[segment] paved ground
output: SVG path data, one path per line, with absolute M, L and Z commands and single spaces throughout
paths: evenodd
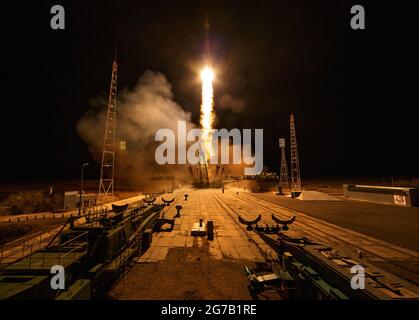
M 162 232 L 153 234 L 153 240 L 151 246 L 144 255 L 137 259 L 137 263 L 119 283 L 111 290 L 109 297 L 113 299 L 251 299 L 247 287 L 247 279 L 243 271 L 243 265 L 254 267 L 265 261 L 255 245 L 247 239 L 246 234 L 233 218 L 228 215 L 214 196 L 212 190 L 185 190 L 181 195 L 178 204 L 182 205 L 181 217 L 177 218 L 173 232 Z M 191 237 L 191 230 L 193 226 L 199 219 L 210 220 L 214 221 L 214 240 L 209 241 L 204 237 Z M 166 213 L 166 217 L 171 218 L 177 213 L 173 204 Z M 186 202 L 183 197 L 184 192 L 190 196 Z
M 236 220 L 229 216 L 213 196 L 211 191 L 204 190 L 190 191 L 185 192 L 190 194 L 189 198 L 186 202 L 182 199 L 179 203 L 183 207 L 181 211 L 181 217 L 177 218 L 173 232 L 161 232 L 153 235 L 152 247 L 141 257 L 140 262 L 154 262 L 164 260 L 168 252 L 169 248 L 184 247 L 202 246 L 202 238 L 199 237 L 195 238 L 190 236 L 193 225 L 201 219 L 205 221 L 211 220 L 214 221 L 214 231 L 215 235 L 214 240 L 209 243 L 209 252 L 212 257 L 216 259 L 245 259 L 253 261 L 264 261 L 254 244 L 248 241 L 246 233 L 238 224 Z M 166 217 L 172 218 L 176 213 L 174 206 L 166 213 Z
M 205 239 L 201 244 L 190 247 L 174 247 L 170 248 L 164 260 L 159 263 L 143 263 L 135 264 L 110 293 L 108 297 L 112 299 L 135 300 L 167 300 L 182 300 L 215 299 L 219 300 L 242 299 L 251 299 L 247 286 L 247 279 L 243 271 L 244 264 L 254 267 L 253 263 L 248 261 L 228 259 L 224 260 L 213 258 L 209 252 L 210 244 Z
M 318 219 L 355 231 L 405 247 L 419 252 L 419 207 L 404 207 L 356 201 L 330 202 L 304 201 L 278 196 L 272 193 L 254 193 L 252 196 L 304 213 Z
M 190 198 L 186 201 L 180 196 L 177 204 L 182 204 L 181 217 L 176 219 L 175 229 L 171 232 L 154 233 L 152 245 L 142 256 L 135 259 L 135 264 L 110 292 L 109 297 L 117 299 L 245 299 L 249 297 L 247 289 L 247 280 L 243 273 L 243 265 L 262 266 L 265 262 L 264 257 L 274 254 L 257 234 L 247 232 L 244 226 L 238 223 L 238 216 L 251 220 L 260 214 L 262 219 L 261 223 L 272 223 L 272 213 L 285 220 L 296 214 L 297 220 L 287 233 L 291 236 L 305 236 L 329 244 L 335 249 L 357 260 L 356 253 L 361 249 L 363 256 L 359 263 L 368 263 L 373 262 L 381 266 L 377 270 L 392 283 L 402 282 L 411 290 L 417 292 L 419 288 L 419 253 L 415 250 L 410 250 L 376 238 L 314 218 L 307 214 L 288 209 L 275 203 L 267 196 L 267 201 L 259 199 L 260 195 L 246 193 L 241 190 L 229 190 L 224 193 L 216 189 L 208 190 L 180 190 L 180 195 L 188 193 Z M 191 237 L 192 225 L 201 219 L 214 221 L 215 238 L 211 242 L 202 237 Z M 175 215 L 175 208 L 173 204 L 165 214 L 169 218 Z M 409 279 L 408 283 L 401 281 L 400 278 Z

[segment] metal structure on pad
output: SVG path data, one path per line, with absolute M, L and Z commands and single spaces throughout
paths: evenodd
M 105 132 L 104 137 L 102 157 L 100 177 L 98 197 L 98 202 L 101 203 L 111 200 L 114 192 L 115 156 L 116 130 L 117 104 L 116 106 L 117 84 L 117 69 L 116 55 L 113 63 L 112 70 L 111 83 L 109 92 L 109 96 Z
M 294 116 L 291 112 L 290 119 L 290 130 L 291 152 L 291 191 L 294 192 L 298 192 L 302 190 L 301 182 L 300 169 L 299 158 L 298 153 L 296 133 L 294 118 Z
M 103 293 L 108 287 L 119 275 L 133 257 L 141 253 L 150 245 L 152 232 L 156 225 L 160 225 L 161 212 L 165 205 L 152 203 L 148 205 L 141 204 L 131 210 L 125 206 L 113 206 L 113 211 L 85 215 L 69 218 L 56 235 L 45 245 L 41 245 L 41 236 L 39 246 L 34 242 L 30 247 L 26 245 L 0 249 L 2 253 L 0 261 L 0 300 L 9 299 L 54 299 L 58 300 L 79 299 L 90 299 Z M 50 285 L 51 277 L 51 266 L 62 265 L 65 271 L 65 290 L 53 290 Z
M 346 256 L 334 250 L 328 245 L 315 242 L 305 237 L 290 237 L 281 232 L 288 230 L 288 226 L 295 221 L 295 217 L 289 220 L 282 220 L 273 215 L 271 219 L 279 225 L 275 226 L 259 226 L 261 215 L 248 222 L 239 216 L 239 222 L 248 225 L 247 232 L 256 232 L 263 241 L 273 249 L 274 254 L 265 254 L 265 258 L 270 262 L 270 270 L 258 270 L 243 266 L 249 282 L 249 288 L 253 296 L 258 299 L 305 300 L 407 300 L 418 300 L 418 296 L 400 283 L 395 284 L 385 279 L 381 273 L 376 271 L 372 272 L 373 266 L 369 265 L 366 261 L 358 262 L 356 258 Z M 365 281 L 365 288 L 354 290 L 351 285 L 351 280 L 354 275 L 351 271 L 352 267 L 361 265 L 366 269 L 364 277 Z
M 280 140 L 279 138 L 279 147 L 281 151 L 281 157 L 280 174 L 279 185 L 283 188 L 288 188 L 289 186 L 289 176 L 286 158 L 285 145 L 285 138 L 281 138 Z

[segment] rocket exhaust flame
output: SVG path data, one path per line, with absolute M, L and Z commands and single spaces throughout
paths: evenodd
M 202 89 L 202 100 L 201 107 L 200 122 L 202 129 L 202 134 L 201 138 L 203 142 L 203 150 L 205 158 L 204 164 L 205 162 L 206 164 L 212 153 L 211 134 L 214 119 L 213 102 L 213 87 L 212 83 L 214 78 L 214 74 L 212 70 L 208 65 L 201 71 Z

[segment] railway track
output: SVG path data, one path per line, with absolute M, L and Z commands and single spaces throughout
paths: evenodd
M 277 254 L 268 246 L 263 244 L 258 236 L 252 233 L 248 232 L 243 224 L 239 223 L 238 219 L 239 215 L 235 209 L 231 205 L 227 203 L 218 195 L 213 194 L 215 200 L 224 210 L 233 221 L 239 228 L 242 232 L 243 236 L 250 242 L 255 245 L 255 246 L 267 262 L 277 258 Z
M 404 262 L 408 261 L 410 262 L 414 261 L 419 263 L 419 254 L 410 250 L 406 249 L 357 233 L 311 217 L 297 211 L 282 207 L 276 204 L 248 195 L 239 195 L 230 193 L 229 196 L 248 203 L 260 209 L 275 215 L 283 219 L 288 219 L 295 214 L 297 218 L 292 227 L 293 230 L 298 231 L 303 235 L 325 243 L 333 243 L 341 246 L 342 244 L 356 252 L 359 251 L 363 253 L 367 253 L 368 260 L 373 260 L 384 261 L 391 266 L 392 270 L 388 272 L 413 284 L 419 287 L 419 278 L 418 271 L 403 265 L 398 262 L 397 258 Z M 386 251 L 391 252 L 396 259 L 391 259 L 374 251 L 373 248 L 385 248 Z M 273 223 L 273 221 L 262 215 L 262 222 L 269 223 Z M 230 209 L 238 211 L 237 215 L 247 214 L 236 207 Z M 248 218 L 254 218 L 257 214 L 251 214 L 247 213 Z

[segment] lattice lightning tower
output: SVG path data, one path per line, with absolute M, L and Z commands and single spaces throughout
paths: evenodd
M 117 85 L 117 66 L 116 57 L 114 58 L 112 69 L 111 83 L 110 87 L 108 105 L 105 133 L 104 138 L 101 168 L 98 201 L 100 203 L 104 203 L 112 199 L 114 191 L 115 146 L 116 140 L 116 123 L 117 107 L 116 103 Z
M 281 159 L 280 174 L 280 178 L 279 182 L 280 186 L 289 188 L 289 176 L 286 158 L 285 145 L 285 138 L 281 138 L 280 140 L 279 138 L 279 145 L 281 152 Z
M 290 119 L 290 126 L 291 148 L 291 191 L 301 191 L 302 187 L 301 188 L 301 183 L 300 170 L 298 153 L 296 133 L 295 125 L 294 120 L 294 116 L 291 112 Z

